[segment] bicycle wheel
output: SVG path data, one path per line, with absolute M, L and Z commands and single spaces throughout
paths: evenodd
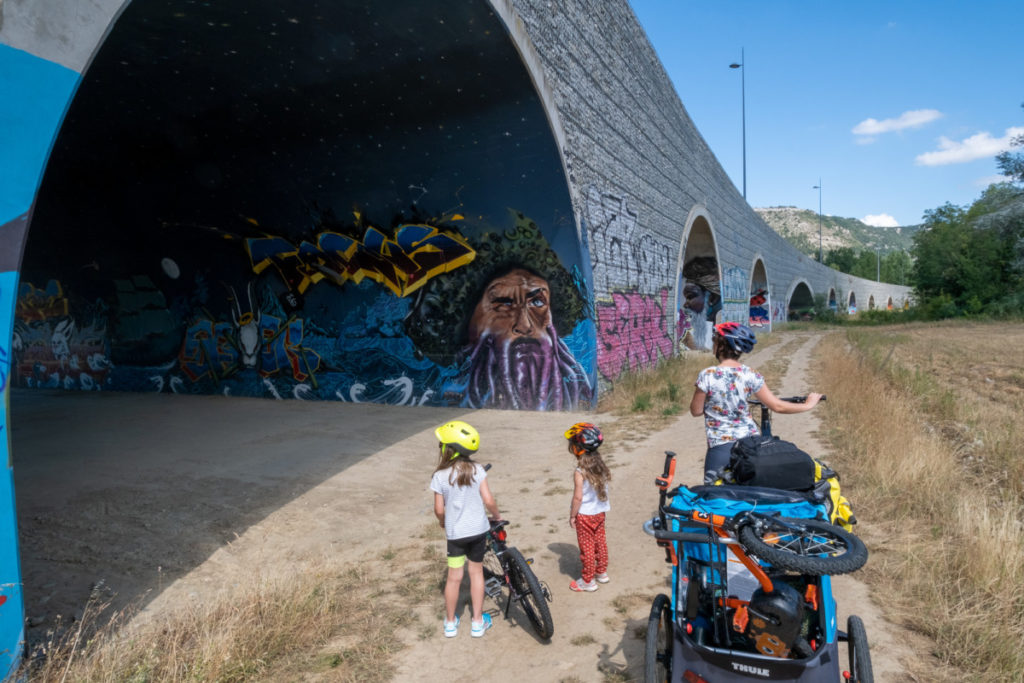
M 648 621 L 645 648 L 645 660 L 644 683 L 666 683 L 670 681 L 673 640 L 673 624 L 670 601 L 668 595 L 660 594 L 654 598 Z
M 867 548 L 859 538 L 835 525 L 819 520 L 756 516 L 754 522 L 739 527 L 738 534 L 740 542 L 747 551 L 777 568 L 812 575 L 844 574 L 856 571 L 866 563 L 868 555 Z
M 505 556 L 509 564 L 508 571 L 515 597 L 542 639 L 549 639 L 553 633 L 553 622 L 542 586 L 523 556 L 516 548 L 511 547 L 506 550 Z
M 851 615 L 847 622 L 847 645 L 851 678 L 851 683 L 873 683 L 873 674 L 866 631 L 863 621 L 857 615 Z

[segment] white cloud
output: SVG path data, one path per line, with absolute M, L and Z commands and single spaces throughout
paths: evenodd
M 963 163 L 986 157 L 993 157 L 1011 148 L 1011 140 L 1016 136 L 1024 134 L 1024 127 L 1007 128 L 1003 137 L 994 139 L 989 132 L 984 132 L 971 136 L 959 142 L 951 140 L 944 136 L 940 137 L 938 142 L 939 150 L 924 153 L 916 157 L 916 165 L 934 166 Z
M 870 226 L 879 227 L 899 227 L 899 223 L 892 215 L 884 214 L 868 215 L 863 218 L 862 222 Z
M 986 188 L 990 185 L 999 183 L 1008 182 L 1012 179 L 1009 176 L 996 174 L 976 179 L 972 184 L 977 187 Z
M 897 118 L 884 119 L 880 121 L 873 118 L 866 119 L 857 124 L 851 131 L 856 135 L 862 135 L 871 136 L 883 133 L 897 131 L 909 128 L 916 128 L 942 117 L 942 112 L 932 109 L 906 111 Z

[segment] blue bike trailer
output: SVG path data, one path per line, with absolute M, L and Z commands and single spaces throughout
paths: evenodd
M 743 569 L 732 571 L 739 563 L 730 561 L 731 550 L 708 535 L 709 542 L 673 542 L 679 561 L 673 575 L 671 604 L 673 623 L 671 681 L 681 683 L 729 683 L 755 680 L 835 683 L 840 677 L 835 604 L 832 594 L 830 576 L 817 577 L 820 600 L 817 622 L 824 637 L 812 656 L 800 659 L 774 657 L 751 651 L 721 647 L 706 642 L 707 629 L 686 621 L 686 599 L 693 580 L 721 586 L 731 596 L 749 597 L 751 575 L 742 576 Z M 800 492 L 755 487 L 727 486 L 679 487 L 670 494 L 670 503 L 665 508 L 670 530 L 684 532 L 705 533 L 708 529 L 687 521 L 693 511 L 729 517 L 748 511 L 805 519 L 827 519 L 826 508 Z

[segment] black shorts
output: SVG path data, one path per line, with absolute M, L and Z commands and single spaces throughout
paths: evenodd
M 468 560 L 477 563 L 482 562 L 486 549 L 486 532 L 475 536 L 458 539 L 449 539 L 447 542 L 447 554 L 448 558 L 453 558 L 465 556 Z

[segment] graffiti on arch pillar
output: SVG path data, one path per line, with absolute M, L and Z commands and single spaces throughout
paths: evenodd
M 638 227 L 639 214 L 630 207 L 630 198 L 600 191 L 592 186 L 588 191 L 584 211 L 584 222 L 587 230 L 594 283 L 598 357 L 597 366 L 603 378 L 614 382 L 621 373 L 655 365 L 661 359 L 671 357 L 673 351 L 672 332 L 673 320 L 666 314 L 670 297 L 668 285 L 673 282 L 675 251 L 673 247 Z
M 673 352 L 673 342 L 666 330 L 669 322 L 664 312 L 668 309 L 669 294 L 666 288 L 656 297 L 635 293 L 613 293 L 611 303 L 598 303 L 598 368 L 605 378 L 614 381 L 625 371 L 635 372 L 639 369 L 656 365 L 660 360 L 671 357 Z
M 600 296 L 613 291 L 633 291 L 649 295 L 655 294 L 671 283 L 676 255 L 674 247 L 660 240 L 648 231 L 638 228 L 638 215 L 630 206 L 630 198 L 601 192 L 591 186 L 586 197 L 585 219 L 589 240 L 592 270 L 594 274 L 593 290 Z
M 787 308 L 785 302 L 772 299 L 771 308 L 772 321 L 784 323 L 788 321 Z
M 721 322 L 731 321 L 747 324 L 750 313 L 750 296 L 748 291 L 749 273 L 743 268 L 732 266 L 724 270 L 722 276 L 722 310 L 720 318 Z

